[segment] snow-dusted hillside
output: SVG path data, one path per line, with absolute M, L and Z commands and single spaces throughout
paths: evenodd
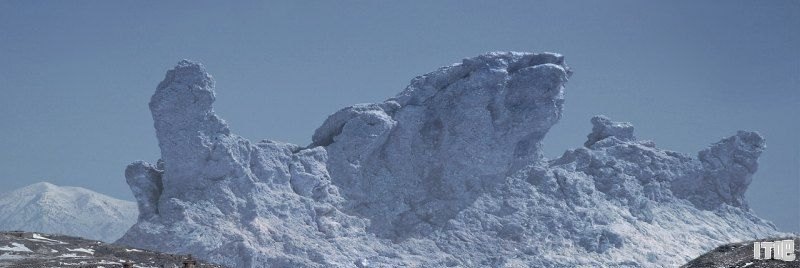
M 693 156 L 657 148 L 654 142 L 635 138 L 633 125 L 598 116 L 591 119 L 592 127 L 585 145 L 567 151 L 558 159 L 545 159 L 540 144 L 549 129 L 560 120 L 565 99 L 565 85 L 571 74 L 561 54 L 500 52 L 470 58 L 413 79 L 405 91 L 381 103 L 353 105 L 331 115 L 313 135 L 311 145 L 305 147 L 267 140 L 254 143 L 232 133 L 228 125 L 214 113 L 214 81 L 202 65 L 184 60 L 166 74 L 149 103 L 162 156 L 154 165 L 139 160 L 128 166 L 125 177 L 138 201 L 140 220 L 117 242 L 145 248 L 191 254 L 235 267 L 676 267 L 721 243 L 777 235 L 774 225 L 755 216 L 748 208 L 744 196 L 766 142 L 757 132 L 740 131 Z
M 33 184 L 10 192 L 0 194 L 0 230 L 10 231 L 17 230 L 41 232 L 83 237 L 90 239 L 113 242 L 125 233 L 129 227 L 135 223 L 138 213 L 134 202 L 120 200 L 79 187 L 72 187 L 58 186 L 45 182 Z
M 125 247 L 120 245 L 104 243 L 99 241 L 69 236 L 22 232 L 0 232 L 0 267 L 9 268 L 121 268 L 126 262 L 137 268 L 162 268 L 167 267 L 174 268 L 183 267 L 182 263 L 190 257 Z M 222 266 L 199 262 L 193 268 L 225 268 Z

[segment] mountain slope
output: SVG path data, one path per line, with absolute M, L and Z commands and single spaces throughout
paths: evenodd
M 0 195 L 0 230 L 19 230 L 62 234 L 112 242 L 118 238 L 136 221 L 137 211 L 135 203 L 112 198 L 83 188 L 58 186 L 44 182 L 34 184 L 9 192 Z
M 306 147 L 266 140 L 255 143 L 236 135 L 214 111 L 214 81 L 202 65 L 183 60 L 160 82 L 149 104 L 162 155 L 155 165 L 140 160 L 126 167 L 126 179 L 136 197 L 140 212 L 139 220 L 117 243 L 170 252 L 186 253 L 235 267 L 676 267 L 719 244 L 777 235 L 774 225 L 753 215 L 743 196 L 757 167 L 757 160 L 766 146 L 763 138 L 756 132 L 739 131 L 693 156 L 657 148 L 654 142 L 635 138 L 633 125 L 598 116 L 591 119 L 592 128 L 584 145 L 567 151 L 557 159 L 545 159 L 541 147 L 546 133 L 560 119 L 565 102 L 565 86 L 572 73 L 561 55 L 549 53 L 494 52 L 470 58 L 413 79 L 405 90 L 384 102 L 349 106 L 333 114 L 313 133 L 312 144 Z

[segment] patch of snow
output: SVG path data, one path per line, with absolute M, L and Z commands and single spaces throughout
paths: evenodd
M 25 259 L 26 257 L 24 256 L 11 254 L 9 253 L 2 253 L 4 254 L 0 254 L 0 260 L 10 260 Z
M 34 233 L 32 239 L 27 239 L 27 240 L 39 242 L 44 242 L 60 244 L 67 244 L 64 242 L 52 239 L 47 238 L 37 233 Z
M 94 253 L 94 249 L 90 249 L 82 248 L 71 249 L 67 248 L 68 251 L 77 252 L 81 252 L 93 255 Z
M 66 253 L 68 254 L 63 254 L 58 257 L 67 258 L 81 258 L 86 256 L 80 256 L 74 253 Z
M 0 251 L 22 252 L 32 252 L 32 251 L 22 244 L 12 242 L 10 247 L 8 246 L 0 247 Z

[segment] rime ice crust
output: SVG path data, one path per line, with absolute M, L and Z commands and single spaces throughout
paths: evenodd
M 136 161 L 128 166 L 125 172 L 126 180 L 133 192 L 134 197 L 136 198 L 139 212 L 138 219 L 148 219 L 158 214 L 158 200 L 163 192 L 162 177 L 163 171 L 143 161 Z
M 635 140 L 632 125 L 596 116 L 585 147 L 567 151 L 562 157 L 548 161 L 541 154 L 541 140 L 562 114 L 565 84 L 571 73 L 560 54 L 497 52 L 474 57 L 416 78 L 402 93 L 382 103 L 353 105 L 334 113 L 316 130 L 308 147 L 269 141 L 253 143 L 231 133 L 226 124 L 213 113 L 213 80 L 200 64 L 182 60 L 159 86 L 150 103 L 163 162 L 155 166 L 138 161 L 127 168 L 126 176 L 143 215 L 119 242 L 136 246 L 191 254 L 236 267 L 413 267 L 676 266 L 720 243 L 776 234 L 775 227 L 749 212 L 742 196 L 756 167 L 756 161 L 764 142 L 756 133 L 742 132 L 701 152 L 699 159 L 656 148 L 652 142 Z
M 756 132 L 738 131 L 736 135 L 724 139 L 699 152 L 698 157 L 703 166 L 703 170 L 700 179 L 682 180 L 675 182 L 674 186 L 683 197 L 692 201 L 696 206 L 704 208 L 713 208 L 725 204 L 746 209 L 749 207 L 743 195 L 752 180 L 752 176 L 758 168 L 758 158 L 766 147 L 764 138 Z
M 443 68 L 435 72 L 414 79 L 402 93 L 382 104 L 360 105 L 346 108 L 332 115 L 315 134 L 315 145 L 327 144 L 328 169 L 334 182 L 347 199 L 348 209 L 371 220 L 371 231 L 382 237 L 397 239 L 425 235 L 442 227 L 460 211 L 474 201 L 484 190 L 526 164 L 541 160 L 540 143 L 547 131 L 560 118 L 563 101 L 563 86 L 568 77 L 568 69 L 563 63 L 563 57 L 552 54 L 493 53 L 465 60 L 462 64 Z

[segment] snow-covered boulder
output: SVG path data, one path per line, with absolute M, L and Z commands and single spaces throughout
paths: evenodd
M 166 75 L 150 102 L 162 156 L 156 165 L 136 161 L 125 172 L 142 213 L 138 221 L 119 242 L 139 247 L 191 254 L 236 267 L 417 267 L 676 266 L 721 243 L 777 234 L 774 226 L 749 212 L 742 195 L 756 169 L 756 160 L 763 147 L 763 139 L 754 132 L 741 132 L 701 152 L 699 158 L 656 148 L 653 142 L 636 140 L 632 125 L 596 116 L 585 146 L 565 152 L 560 158 L 549 160 L 542 156 L 541 141 L 550 128 L 560 119 L 564 101 L 564 86 L 571 74 L 561 54 L 498 52 L 481 55 L 415 78 L 403 92 L 381 103 L 353 105 L 332 114 L 312 136 L 312 144 L 306 147 L 266 140 L 254 143 L 232 133 L 226 123 L 213 112 L 214 82 L 202 65 L 184 60 Z
M 583 146 L 590 147 L 595 143 L 609 137 L 613 137 L 622 141 L 627 141 L 634 140 L 633 131 L 633 126 L 627 122 L 614 122 L 602 115 L 599 115 L 592 118 L 591 122 L 593 126 L 592 131 L 587 137 L 588 139 Z

